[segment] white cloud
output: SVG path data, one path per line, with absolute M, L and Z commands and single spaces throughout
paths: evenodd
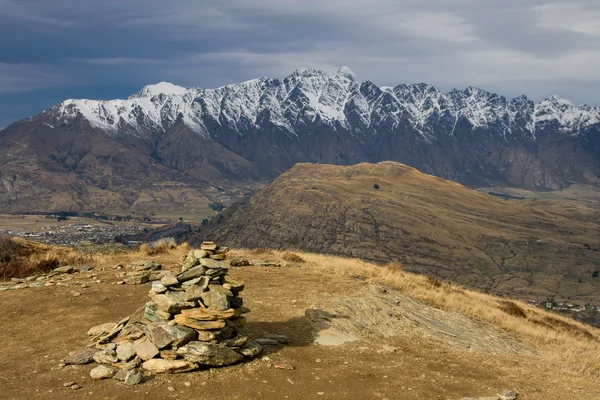
M 570 30 L 591 35 L 600 35 L 600 3 L 594 3 L 578 2 L 574 1 L 554 4 L 546 4 L 534 7 L 533 9 L 538 15 L 537 25 L 542 27 L 557 28 Z
M 75 0 L 0 0 L 0 63 L 0 93 L 35 91 L 39 88 L 114 85 L 140 86 L 165 80 L 188 86 L 213 87 L 261 76 L 286 76 L 296 68 L 308 66 L 332 70 L 343 64 L 349 65 L 361 79 L 384 85 L 417 82 L 432 83 L 444 90 L 472 85 L 510 96 L 526 93 L 536 99 L 557 92 L 576 101 L 599 105 L 600 76 L 596 70 L 600 62 L 600 7 L 595 0 L 334 0 L 244 0 L 217 2 L 210 0 L 87 0 L 83 2 Z
M 474 40 L 473 29 L 465 20 L 452 13 L 416 13 L 407 15 L 398 23 L 408 34 L 444 41 L 463 41 Z

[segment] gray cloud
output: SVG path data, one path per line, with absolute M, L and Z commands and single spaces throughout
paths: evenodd
M 0 0 L 0 110 L 15 92 L 53 91 L 54 95 L 45 97 L 52 101 L 65 97 L 114 97 L 126 95 L 125 91 L 158 81 L 167 80 L 189 86 L 211 87 L 261 76 L 285 76 L 298 67 L 311 66 L 332 70 L 343 64 L 350 65 L 360 78 L 384 85 L 427 81 L 444 90 L 472 85 L 495 91 L 510 97 L 524 93 L 537 100 L 552 93 L 558 93 L 575 101 L 599 105 L 596 94 L 600 86 L 600 77 L 595 66 L 600 65 L 600 4 L 594 0 L 507 0 L 500 2 L 493 0 L 302 0 L 201 1 L 197 0 L 87 0 L 83 2 L 72 0 Z M 0 114 L 0 125 L 23 115 L 4 115 Z

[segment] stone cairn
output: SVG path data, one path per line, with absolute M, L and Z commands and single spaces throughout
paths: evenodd
M 243 300 L 239 295 L 245 284 L 228 277 L 229 266 L 225 261 L 228 248 L 221 248 L 212 242 L 203 242 L 199 250 L 192 250 L 184 258 L 184 263 L 179 275 L 166 274 L 158 281 L 153 281 L 150 293 L 151 300 L 129 317 L 123 319 L 115 326 L 100 325 L 91 330 L 94 349 L 77 356 L 69 364 L 84 364 L 91 359 L 100 364 L 89 373 L 95 380 L 112 377 L 122 380 L 127 384 L 141 383 L 144 374 L 187 372 L 205 367 L 219 367 L 231 365 L 256 356 L 261 352 L 262 348 L 259 342 L 249 339 L 244 332 L 245 319 L 243 315 L 251 311 L 243 307 Z

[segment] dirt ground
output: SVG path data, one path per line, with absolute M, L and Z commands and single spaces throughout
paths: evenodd
M 423 335 L 420 331 L 399 331 L 397 336 L 385 339 L 373 337 L 333 347 L 313 344 L 313 332 L 304 314 L 308 308 L 325 308 L 343 298 L 361 293 L 368 284 L 362 280 L 304 268 L 245 267 L 231 269 L 231 277 L 247 282 L 243 294 L 246 305 L 253 311 L 248 316 L 247 333 L 252 337 L 260 337 L 264 332 L 285 334 L 291 337 L 290 345 L 267 348 L 261 357 L 241 365 L 182 374 L 150 377 L 140 386 L 127 386 L 116 380 L 93 381 L 88 374 L 94 365 L 59 367 L 60 362 L 71 351 L 85 347 L 88 342 L 86 332 L 92 326 L 106 322 L 116 322 L 148 301 L 149 284 L 134 286 L 113 284 L 119 280 L 114 269 L 98 272 L 99 283 L 90 283 L 88 288 L 80 287 L 86 279 L 72 281 L 72 286 L 53 286 L 0 292 L 0 339 L 3 347 L 0 353 L 0 399 L 7 399 L 283 399 L 459 399 L 466 396 L 492 396 L 504 389 L 513 388 L 520 392 L 520 399 L 600 399 L 600 385 L 573 374 L 557 379 L 555 368 L 540 362 L 534 351 L 512 354 L 499 354 L 450 347 L 446 342 Z M 274 369 L 272 363 L 277 361 L 283 361 L 295 366 L 294 370 Z M 84 387 L 75 391 L 62 385 L 73 381 Z M 73 296 L 73 291 L 81 292 L 81 296 Z

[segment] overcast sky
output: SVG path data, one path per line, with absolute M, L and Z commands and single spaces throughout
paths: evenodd
M 578 103 L 600 106 L 600 1 L 592 0 L 249 0 L 0 0 L 0 128 L 19 118 L 35 114 L 66 98 L 124 98 L 146 84 L 168 81 L 185 86 L 213 87 L 263 76 L 284 77 L 297 68 L 309 66 L 333 71 L 343 64 L 351 67 L 360 80 L 369 80 L 379 85 L 394 86 L 401 83 L 428 82 L 445 91 L 472 85 L 511 97 L 524 94 L 537 101 L 555 92 Z

